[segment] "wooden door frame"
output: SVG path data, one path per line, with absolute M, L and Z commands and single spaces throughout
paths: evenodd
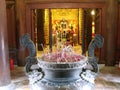
M 116 47 L 116 55 L 115 56 L 117 65 L 120 61 L 120 39 L 119 41 L 120 35 L 120 4 L 119 2 L 118 9 L 118 29 L 116 35 L 117 36 L 116 39 L 117 40 Z
M 106 19 L 105 21 L 106 17 L 106 8 L 105 3 L 93 3 L 95 2 L 91 3 L 49 3 L 45 2 L 47 3 L 26 3 L 26 27 L 27 31 L 26 29 L 27 33 L 28 33 L 30 34 L 32 39 L 34 38 L 34 32 L 32 31 L 32 27 L 33 28 L 31 24 L 32 24 L 31 21 L 32 23 L 31 15 L 32 17 L 31 12 L 31 10 L 34 9 L 45 9 L 49 8 L 47 9 L 51 9 L 55 8 L 53 9 L 58 8 L 56 9 L 61 8 L 73 8 L 71 9 L 78 8 L 101 8 L 102 13 L 101 24 L 101 29 L 100 33 L 104 38 L 106 41 Z M 100 60 L 100 63 L 104 63 L 105 61 L 104 62 L 105 58 L 104 60 L 105 56 L 105 44 L 102 49 L 100 51 L 100 58 L 99 56 Z

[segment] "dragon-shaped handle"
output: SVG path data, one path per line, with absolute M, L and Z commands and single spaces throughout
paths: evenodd
M 23 35 L 20 39 L 20 43 L 23 48 L 28 48 L 29 50 L 30 55 L 26 58 L 26 71 L 27 73 L 30 72 L 30 69 L 33 64 L 37 63 L 36 55 L 36 51 L 35 46 L 33 42 L 30 38 L 30 35 L 28 34 Z
M 24 35 L 20 38 L 20 43 L 23 48 L 28 48 L 29 50 L 30 55 L 26 58 L 26 66 L 25 67 L 27 75 L 31 70 L 32 72 L 31 67 L 31 66 L 37 64 L 36 51 L 35 45 L 34 44 L 30 37 L 30 35 L 28 33 Z M 42 72 L 42 69 L 41 68 L 37 68 L 39 72 Z
M 96 48 L 101 48 L 103 46 L 104 40 L 104 39 L 101 35 L 97 34 L 96 34 L 94 38 L 90 43 L 88 49 L 88 53 L 89 61 L 88 62 L 93 66 L 93 70 L 96 74 L 98 72 L 98 68 L 97 59 L 94 54 Z
M 99 68 L 98 69 L 97 59 L 94 54 L 95 48 L 98 48 L 96 47 L 101 48 L 103 46 L 104 40 L 104 39 L 101 35 L 97 34 L 96 34 L 94 38 L 90 43 L 88 49 L 88 64 L 92 66 L 93 70 L 92 71 L 88 69 L 83 70 L 83 71 L 80 76 L 85 80 L 90 82 L 93 83 L 95 78 L 98 74 Z
M 26 70 L 26 74 L 29 78 L 30 82 L 30 84 L 33 84 L 40 80 L 44 77 L 44 73 L 40 67 L 38 68 L 39 67 L 32 69 L 31 70 L 32 65 L 37 65 L 38 61 L 37 63 L 36 53 L 36 49 L 35 46 L 33 42 L 30 38 L 30 35 L 28 34 L 23 35 L 20 39 L 20 43 L 24 49 L 25 48 L 27 47 L 29 50 L 30 55 L 26 58 L 26 64 L 25 68 Z

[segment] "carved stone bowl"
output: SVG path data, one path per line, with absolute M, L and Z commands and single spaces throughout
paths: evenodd
M 81 60 L 80 61 L 70 62 L 58 62 L 60 63 L 56 62 L 53 62 L 43 61 L 42 58 L 39 57 L 38 60 L 38 64 L 39 66 L 42 70 L 44 74 L 42 81 L 43 79 L 43 83 L 47 83 L 52 86 L 60 86 L 69 85 L 81 80 L 80 73 L 81 73 L 83 68 L 86 66 L 87 62 L 87 58 L 85 57 Z
M 83 69 L 86 68 L 88 62 L 88 58 L 86 58 L 86 57 L 79 61 L 71 62 L 51 62 L 45 61 L 40 57 L 38 57 L 38 63 L 39 67 L 43 70 L 41 72 L 37 72 L 39 74 L 35 74 L 35 73 L 34 71 L 32 75 L 35 77 L 31 78 L 30 77 L 30 81 L 34 81 L 34 83 L 30 84 L 30 86 L 31 90 L 94 90 L 94 83 L 89 82 L 87 79 L 85 81 L 86 76 L 85 78 L 83 77 L 85 73 L 84 73 Z

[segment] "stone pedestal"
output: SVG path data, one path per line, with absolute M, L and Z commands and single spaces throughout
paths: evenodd
M 51 87 L 44 85 L 36 85 L 38 84 L 34 85 L 30 85 L 31 90 L 94 90 L 94 85 L 89 86 L 91 85 L 84 83 L 80 86 L 71 86 L 73 85 L 69 86 L 57 87 Z

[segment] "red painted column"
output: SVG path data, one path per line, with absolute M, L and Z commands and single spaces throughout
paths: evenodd
M 18 0 L 14 1 L 16 2 L 16 15 L 17 25 L 17 29 L 19 33 L 18 34 L 18 40 L 22 37 L 20 36 L 22 36 L 26 33 L 26 29 L 25 26 L 26 28 L 25 15 L 25 9 L 24 0 Z M 20 45 L 20 41 L 18 41 L 19 46 L 18 56 L 18 60 L 17 63 L 18 61 L 18 66 L 24 66 L 25 64 L 25 60 L 28 55 L 27 54 L 27 50 L 26 49 L 24 50 Z
M 8 46 L 7 33 L 7 29 L 6 14 L 6 7 L 5 0 L 0 0 L 0 87 L 1 87 L 8 85 L 11 83 L 10 72 L 9 65 L 9 61 Z M 1 90 L 1 88 L 0 89 Z

